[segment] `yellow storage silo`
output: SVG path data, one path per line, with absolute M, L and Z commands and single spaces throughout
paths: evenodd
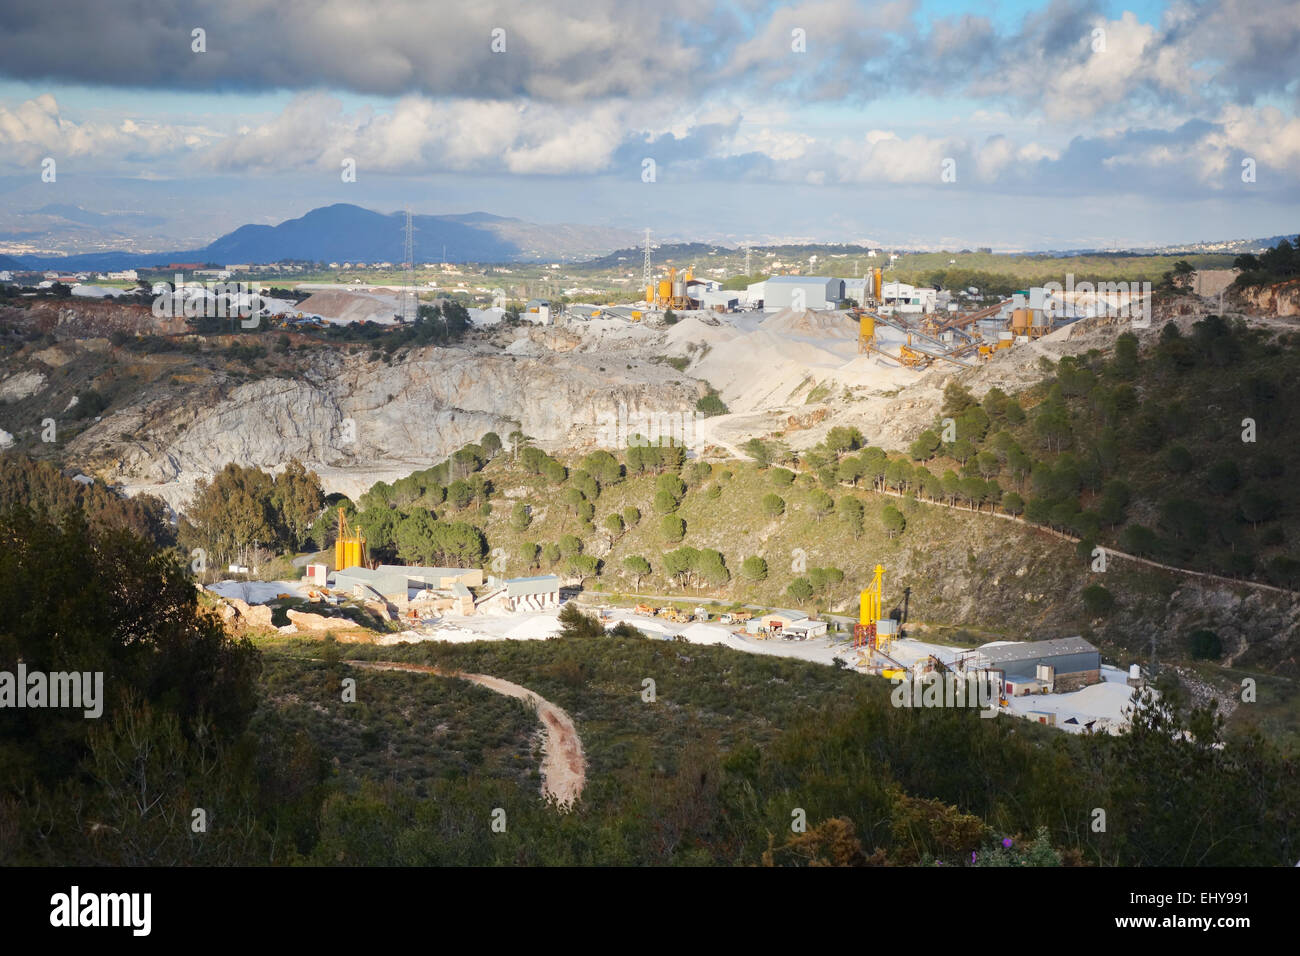
M 335 570 L 338 571 L 353 567 L 365 566 L 366 558 L 364 537 L 360 530 L 352 531 L 345 516 L 344 510 L 341 506 L 338 510 L 338 527 L 335 550 Z
M 860 327 L 858 344 L 859 352 L 866 352 L 875 346 L 875 316 L 869 313 L 863 312 L 860 316 Z

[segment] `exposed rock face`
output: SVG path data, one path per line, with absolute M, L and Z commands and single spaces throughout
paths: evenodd
M 221 614 L 226 620 L 230 620 L 232 616 L 237 616 L 245 626 L 261 627 L 268 628 L 272 627 L 272 608 L 267 605 L 251 605 L 239 598 L 227 598 L 221 608 Z
M 1262 313 L 1279 317 L 1300 316 L 1300 280 L 1292 280 L 1272 285 L 1249 289 L 1239 293 L 1238 298 Z
M 44 374 L 34 371 L 15 373 L 0 380 L 0 401 L 20 401 L 37 393 L 45 386 L 47 380 Z
M 302 612 L 291 609 L 286 611 L 287 618 L 301 631 L 316 632 L 353 630 L 360 627 L 353 622 L 344 618 L 329 617 L 309 612 Z
M 359 493 L 379 479 L 392 480 L 436 463 L 491 430 L 506 438 L 517 427 L 541 444 L 555 448 L 592 445 L 620 405 L 652 412 L 692 409 L 705 386 L 688 379 L 675 383 L 663 381 L 662 371 L 653 367 L 636 374 L 601 370 L 597 358 L 576 354 L 521 356 L 461 349 L 430 348 L 414 351 L 408 361 L 388 365 L 336 353 L 322 355 L 297 379 L 269 378 L 231 388 L 200 386 L 181 396 L 169 390 L 156 390 L 77 436 L 69 450 L 105 477 L 134 491 L 151 490 L 178 508 L 190 498 L 196 479 L 212 475 L 230 461 L 274 469 L 295 457 L 320 474 L 327 492 Z

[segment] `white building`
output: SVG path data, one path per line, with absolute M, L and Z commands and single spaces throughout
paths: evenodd
M 698 300 L 702 308 L 710 310 L 733 311 L 739 307 L 740 295 L 737 291 L 703 291 L 698 293 Z
M 844 282 L 838 278 L 819 276 L 772 276 L 766 280 L 763 298 L 765 311 L 777 311 L 788 308 L 815 310 L 835 309 L 844 297 Z
M 542 610 L 560 605 L 560 578 L 554 574 L 529 577 L 508 579 L 504 583 L 505 588 L 504 601 L 505 606 L 509 611 Z
M 137 271 L 133 269 L 126 269 L 128 270 L 111 271 L 106 274 L 106 278 L 110 280 L 129 281 L 138 281 L 138 276 Z
M 906 313 L 926 313 L 936 310 L 938 292 L 930 288 L 918 288 L 902 282 L 891 282 L 881 284 L 882 309 Z

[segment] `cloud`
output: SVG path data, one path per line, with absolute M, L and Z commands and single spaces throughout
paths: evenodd
M 378 96 L 425 95 L 509 99 L 521 96 L 575 102 L 592 97 L 629 95 L 645 87 L 647 77 L 687 77 L 700 60 L 698 49 L 678 41 L 679 24 L 691 18 L 696 7 L 681 0 L 586 0 L 580 5 L 554 0 L 518 4 L 512 0 L 478 0 L 466 4 L 432 5 L 424 0 L 130 0 L 111 4 L 87 4 L 78 0 L 9 0 L 0 39 L 0 74 L 22 79 L 161 89 L 246 90 L 331 88 Z M 204 29 L 206 52 L 193 51 L 192 30 Z M 500 53 L 492 50 L 496 30 L 505 47 Z
M 365 108 L 347 112 L 339 98 L 319 92 L 297 95 L 279 115 L 255 127 L 244 129 L 206 150 L 201 163 L 213 171 L 273 173 L 305 168 L 339 170 L 344 160 L 355 160 L 359 176 L 371 173 L 478 172 L 502 171 L 527 175 L 592 173 L 606 168 L 619 143 L 626 120 L 623 107 L 607 104 L 592 108 L 535 105 L 525 101 L 433 100 L 416 96 L 403 97 L 384 113 Z
M 55 95 L 45 93 L 11 108 L 0 107 L 0 161 L 16 167 L 32 167 L 48 155 L 58 161 L 69 159 L 92 159 L 98 168 L 151 162 L 155 159 L 201 146 L 217 138 L 213 131 L 197 126 L 175 126 L 127 117 L 117 123 L 91 122 L 78 123 L 64 118 Z
M 820 102 L 862 103 L 905 94 L 984 99 L 981 108 L 1032 111 L 1056 123 L 1170 106 L 1188 113 L 1294 94 L 1293 80 L 1300 71 L 1300 0 L 1171 0 L 1160 18 L 1144 20 L 1130 12 L 1109 19 L 1100 0 L 1051 0 L 1008 31 L 974 11 L 926 21 L 919 0 L 805 0 L 792 5 L 772 0 L 547 0 L 485 0 L 433 8 L 424 0 L 129 0 L 113 4 L 86 4 L 77 0 L 9 0 L 0 45 L 0 75 L 28 81 L 179 90 L 330 90 L 394 99 L 413 94 L 431 99 L 572 104 L 637 100 L 661 114 L 694 108 L 721 95 L 777 102 L 795 110 Z M 206 53 L 192 52 L 191 30 L 206 30 Z M 493 52 L 493 31 L 503 31 L 504 52 Z M 1094 49 L 1095 29 L 1105 30 L 1105 50 Z M 791 49 L 798 30 L 806 52 Z

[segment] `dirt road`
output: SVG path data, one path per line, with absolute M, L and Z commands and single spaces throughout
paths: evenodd
M 498 693 L 519 699 L 535 707 L 545 731 L 541 772 L 543 793 L 556 801 L 557 806 L 570 807 L 578 801 L 585 785 L 585 759 L 580 738 L 569 715 L 563 710 L 525 687 L 506 680 L 488 675 L 459 672 L 448 672 L 431 666 L 384 662 L 349 660 L 345 664 L 359 668 L 417 673 L 428 673 L 471 681 Z

